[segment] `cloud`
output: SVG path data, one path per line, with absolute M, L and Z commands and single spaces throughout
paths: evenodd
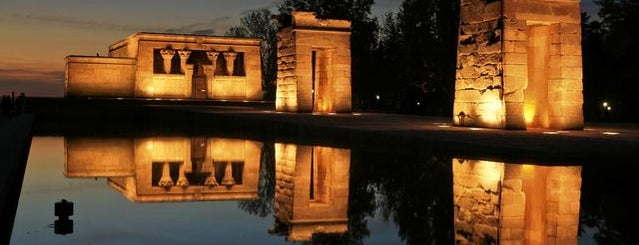
M 221 30 L 223 33 L 228 26 L 227 22 L 232 19 L 230 16 L 221 16 L 223 17 L 218 17 L 206 22 L 200 22 L 172 28 L 165 29 L 164 32 L 170 33 L 187 34 L 208 35 L 212 35 L 216 33 Z
M 38 81 L 41 83 L 51 83 L 56 84 L 64 80 L 64 71 L 50 70 L 24 69 L 26 68 L 0 68 L 0 80 L 23 81 Z
M 232 20 L 232 16 L 225 16 L 214 18 L 208 21 L 189 24 L 171 28 L 163 28 L 155 26 L 127 24 L 123 24 L 90 20 L 65 16 L 31 15 L 33 14 L 14 14 L 7 17 L 1 18 L 10 21 L 31 24 L 41 24 L 45 23 L 48 25 L 55 24 L 77 28 L 119 31 L 136 32 L 142 31 L 186 34 L 213 35 L 219 31 L 223 33 L 229 26 L 228 22 Z
M 102 22 L 82 19 L 70 17 L 62 16 L 48 16 L 42 15 L 20 14 L 14 14 L 7 17 L 10 21 L 26 23 L 40 24 L 40 23 L 64 25 L 73 27 L 91 29 L 99 29 L 108 30 L 127 31 L 136 32 L 142 30 L 150 31 L 159 30 L 159 28 L 151 26 L 136 25 L 126 24 L 120 24 L 108 22 Z

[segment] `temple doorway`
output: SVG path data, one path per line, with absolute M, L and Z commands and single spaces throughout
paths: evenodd
M 548 87 L 549 69 L 550 28 L 548 25 L 533 25 L 529 26 L 527 48 L 528 60 L 528 84 L 524 91 L 524 114 L 527 127 L 549 127 L 549 115 L 548 111 L 549 105 Z
M 204 71 L 204 67 L 200 64 L 195 64 L 192 79 L 192 99 L 207 99 L 207 90 L 206 75 Z
M 320 49 L 314 49 L 311 54 L 312 76 L 312 91 L 313 95 L 312 98 L 313 112 L 331 113 L 335 112 L 333 99 L 334 97 L 333 78 L 330 69 L 332 67 L 330 49 Z

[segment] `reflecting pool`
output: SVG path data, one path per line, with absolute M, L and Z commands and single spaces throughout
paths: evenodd
M 290 141 L 266 140 L 212 135 L 180 136 L 170 135 L 106 136 L 76 135 L 63 137 L 34 137 L 10 244 L 285 244 L 294 242 L 332 244 L 631 244 L 637 241 L 631 228 L 638 216 L 630 209 L 638 204 L 633 197 L 635 171 L 631 164 L 603 163 L 599 165 L 568 164 L 559 166 L 530 163 L 513 163 L 429 153 L 397 153 L 368 150 L 364 147 L 351 147 Z M 73 203 L 73 214 L 66 219 L 54 216 L 54 205 L 63 199 Z

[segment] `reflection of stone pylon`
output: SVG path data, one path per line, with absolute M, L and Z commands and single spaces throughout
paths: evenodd
M 228 162 L 227 162 L 225 166 L 225 171 L 224 176 L 221 182 L 221 184 L 227 186 L 231 186 L 235 184 L 235 181 L 232 174 L 233 168 L 232 163 Z
M 211 162 L 212 167 L 211 168 L 211 172 L 209 176 L 205 179 L 204 185 L 207 186 L 215 186 L 219 185 L 219 184 L 216 179 L 215 174 L 215 166 L 213 162 Z
M 168 162 L 164 162 L 162 168 L 162 175 L 158 183 L 159 186 L 164 187 L 169 187 L 174 185 L 174 183 L 170 175 L 170 166 Z
M 185 176 L 185 165 L 183 162 L 180 166 L 179 171 L 179 176 L 176 185 L 178 186 L 185 187 L 189 185 L 189 181 L 188 180 Z

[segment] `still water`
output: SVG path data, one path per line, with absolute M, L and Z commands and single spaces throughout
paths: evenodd
M 632 181 L 634 169 L 626 164 L 577 165 L 552 166 L 529 163 L 508 163 L 435 154 L 378 152 L 353 148 L 241 139 L 206 135 L 199 137 L 148 137 L 107 137 L 103 136 L 35 137 L 32 144 L 11 240 L 12 244 L 283 244 L 296 242 L 330 244 L 491 244 L 513 242 L 532 244 L 633 244 L 638 240 L 631 235 L 636 214 L 631 210 L 637 203 L 631 194 L 637 185 Z M 73 201 L 73 215 L 67 219 L 54 216 L 54 204 L 62 199 Z

